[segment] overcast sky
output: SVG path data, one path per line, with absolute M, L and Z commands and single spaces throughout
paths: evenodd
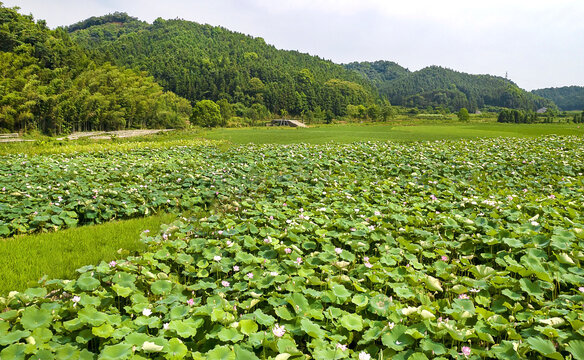
M 22 13 L 31 14 L 37 19 L 45 19 L 50 27 L 66 25 L 94 16 L 120 11 L 150 22 L 157 18 L 178 18 L 225 27 L 232 30 L 263 38 L 278 48 L 301 51 L 340 63 L 359 61 L 390 60 L 414 71 L 430 65 L 437 65 L 475 74 L 490 74 L 508 77 L 526 90 L 573 85 L 584 86 L 584 0 L 411 0 L 400 1 L 380 0 L 134 0 L 0 0 L 7 6 L 20 6 Z

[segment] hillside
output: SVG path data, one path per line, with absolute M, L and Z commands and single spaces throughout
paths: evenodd
M 424 108 L 429 106 L 434 107 L 444 107 L 454 112 L 463 107 L 473 111 L 487 107 L 502 107 L 535 110 L 544 106 L 554 107 L 550 101 L 520 89 L 516 84 L 504 78 L 488 75 L 474 75 L 460 72 L 436 66 L 427 67 L 418 71 L 411 72 L 395 63 L 378 61 L 372 63 L 366 62 L 346 64 L 346 68 L 357 72 L 371 80 L 378 90 L 381 96 L 386 97 L 395 105 Z
M 166 20 L 158 19 L 151 25 L 122 14 L 115 14 L 105 18 L 92 18 L 68 27 L 72 37 L 82 47 L 89 50 L 103 61 L 111 61 L 118 65 L 134 67 L 147 71 L 166 88 L 192 101 L 206 99 L 215 100 L 225 99 L 230 103 L 248 107 L 258 104 L 277 114 L 283 111 L 296 115 L 310 111 L 327 112 L 336 115 L 344 115 L 348 104 L 365 104 L 373 102 L 378 96 L 369 81 L 338 64 L 295 51 L 278 50 L 273 46 L 266 44 L 262 38 L 256 38 L 222 28 L 181 20 Z
M 35 22 L 32 17 L 19 14 L 17 9 L 5 8 L 0 2 L 0 132 L 27 132 L 35 130 L 48 134 L 67 133 L 76 130 L 117 130 L 131 128 L 181 127 L 187 125 L 191 110 L 189 102 L 170 92 L 166 92 L 154 80 L 143 73 L 115 66 L 108 63 L 96 64 L 86 52 L 74 43 L 63 29 L 49 30 L 43 20 Z
M 580 110 L 584 110 L 584 87 L 580 86 L 565 86 L 567 87 L 552 88 L 548 88 L 533 90 L 532 93 L 551 100 L 558 106 L 560 110 L 567 111 Z

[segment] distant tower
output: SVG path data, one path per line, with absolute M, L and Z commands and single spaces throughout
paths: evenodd
M 505 74 L 505 79 L 508 80 L 508 75 L 507 70 Z

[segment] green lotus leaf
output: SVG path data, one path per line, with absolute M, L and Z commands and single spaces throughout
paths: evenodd
M 539 280 L 533 282 L 527 278 L 523 278 L 518 281 L 522 290 L 530 295 L 538 298 L 542 298 L 544 294 L 539 284 L 538 285 Z
M 80 289 L 84 291 L 91 291 L 95 290 L 99 285 L 100 287 L 100 281 L 92 277 L 88 274 L 84 274 L 78 279 L 76 283 L 79 288 Z
M 55 352 L 55 357 L 60 360 L 74 360 L 79 359 L 81 358 L 80 354 L 80 350 L 70 344 L 66 344 L 58 347 L 57 348 Z
M 299 353 L 296 343 L 291 339 L 283 338 L 281 338 L 277 340 L 277 348 L 280 353 L 287 353 L 294 354 Z
M 313 322 L 306 318 L 303 318 L 300 323 L 301 323 L 301 327 L 304 332 L 310 336 L 314 338 L 321 339 L 323 339 L 326 333 L 321 328 L 319 325 Z
M 285 320 L 292 320 L 294 317 L 294 315 L 289 311 L 287 307 L 281 306 L 283 307 L 279 307 L 275 308 L 275 311 L 276 315 Z
M 196 335 L 198 327 L 202 326 L 203 320 L 201 319 L 197 319 L 189 318 L 185 320 L 172 320 L 169 324 L 169 329 L 175 331 L 180 337 L 184 338 L 188 338 L 193 337 Z
M 346 289 L 342 284 L 334 284 L 330 287 L 334 295 L 343 301 L 347 299 L 350 295 L 351 297 L 351 292 Z
M 29 288 L 23 293 L 26 295 L 31 298 L 42 298 L 46 296 L 47 294 L 47 289 L 45 288 Z
M 371 311 L 376 314 L 382 316 L 387 314 L 388 313 L 391 302 L 390 298 L 382 294 L 378 294 L 370 299 L 369 303 Z
M 114 331 L 114 329 L 110 324 L 106 323 L 105 323 L 100 326 L 96 327 L 93 327 L 92 330 L 93 335 L 103 338 L 110 338 Z
M 78 314 L 79 319 L 82 323 L 86 323 L 95 326 L 99 326 L 106 322 L 108 318 L 107 314 L 98 311 L 92 307 L 87 307 L 80 310 Z
M 0 353 L 0 359 L 23 360 L 25 359 L 26 353 L 26 345 L 22 344 L 13 344 L 3 349 Z
M 45 343 L 51 340 L 53 336 L 53 335 L 52 331 L 47 328 L 41 327 L 43 328 L 40 328 L 34 329 L 31 335 L 35 340 L 35 343 L 38 344 Z
M 21 322 L 24 328 L 28 330 L 32 330 L 49 325 L 52 320 L 52 316 L 50 311 L 45 309 L 39 309 L 35 307 L 29 307 L 24 310 Z
M 115 360 L 128 359 L 132 354 L 132 345 L 123 343 L 115 345 L 105 346 L 99 355 L 98 360 Z
M 357 306 L 357 308 L 362 308 L 368 305 L 369 303 L 369 298 L 365 295 L 361 294 L 357 294 L 351 298 L 351 302 Z
M 435 342 L 429 339 L 422 339 L 420 342 L 420 346 L 423 351 L 431 353 L 434 355 L 441 355 L 446 354 L 447 350 L 445 346 L 441 343 Z
M 174 359 L 183 359 L 188 353 L 188 349 L 186 345 L 179 339 L 175 338 L 173 338 L 169 340 L 166 352 L 167 354 L 167 358 Z
M 255 321 L 248 319 L 244 319 L 239 321 L 240 331 L 244 334 L 249 336 L 249 335 L 258 331 L 258 325 Z
M 384 346 L 388 347 L 397 351 L 401 351 L 407 347 L 413 344 L 414 340 L 411 336 L 407 335 L 406 332 L 409 329 L 403 325 L 395 325 L 393 329 L 388 333 L 387 333 L 382 336 L 382 342 Z
M 156 343 L 148 341 L 145 341 L 142 345 L 141 347 L 143 351 L 148 352 L 161 352 L 164 348 L 164 346 L 158 345 Z
M 152 283 L 151 288 L 152 293 L 156 294 L 157 295 L 165 295 L 170 293 L 172 289 L 172 282 L 165 280 L 159 280 Z
M 442 292 L 443 290 L 440 280 L 437 279 L 429 275 L 426 275 L 425 280 L 426 285 L 428 289 L 435 291 L 437 291 Z
M 0 345 L 4 346 L 12 344 L 19 341 L 21 339 L 27 337 L 31 334 L 30 331 L 15 330 L 15 331 L 10 332 L 1 337 L 0 338 Z
M 584 341 L 580 340 L 571 340 L 570 342 L 569 340 L 566 350 L 568 350 L 576 360 L 584 360 Z
M 35 359 L 42 360 L 54 360 L 55 358 L 55 356 L 52 351 L 45 349 L 40 349 L 42 350 L 38 350 L 35 354 Z
M 219 331 L 218 336 L 221 341 L 226 342 L 231 342 L 236 343 L 242 340 L 245 337 L 236 329 L 231 327 L 227 328 L 224 327 Z
M 544 339 L 540 337 L 530 337 L 526 340 L 532 349 L 546 356 L 550 355 L 556 352 L 556 349 L 552 342 L 546 339 Z
M 251 351 L 242 347 L 242 346 L 238 345 L 234 345 L 235 358 L 238 360 L 259 360 L 259 358 Z
M 211 350 L 206 354 L 206 358 L 209 360 L 236 360 L 236 356 L 235 354 L 229 347 L 225 346 L 216 346 L 215 348 Z
M 356 314 L 346 314 L 341 317 L 340 320 L 341 325 L 346 329 L 350 331 L 361 331 L 363 328 L 363 321 L 362 317 Z
M 253 314 L 255 315 L 255 320 L 260 324 L 268 327 L 273 325 L 274 324 L 276 320 L 273 316 L 265 314 L 261 309 L 256 309 Z
M 133 289 L 126 287 L 121 286 L 117 284 L 113 284 L 112 287 L 112 288 L 116 293 L 118 295 L 122 297 L 127 297 L 131 295 L 134 291 Z

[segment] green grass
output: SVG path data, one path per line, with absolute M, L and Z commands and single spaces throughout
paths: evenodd
M 103 260 L 107 262 L 115 259 L 127 257 L 128 251 L 131 253 L 145 249 L 145 245 L 140 242 L 140 233 L 146 229 L 153 231 L 158 231 L 161 225 L 172 222 L 177 216 L 170 214 L 163 214 L 144 218 L 110 222 L 105 224 L 81 227 L 49 233 L 30 235 L 22 235 L 11 238 L 0 240 L 0 271 L 2 275 L 0 283 L 0 296 L 14 290 L 21 291 L 37 285 L 40 278 L 46 274 L 49 279 L 54 278 L 68 279 L 73 277 L 76 269 L 89 264 L 96 264 Z M 128 250 L 120 253 L 120 249 Z
M 319 144 L 331 142 L 348 143 L 359 141 L 430 141 L 446 139 L 455 140 L 482 137 L 531 137 L 554 134 L 559 135 L 584 135 L 584 127 L 577 124 L 510 124 L 488 123 L 475 123 L 465 124 L 456 123 L 450 124 L 399 126 L 382 124 L 348 125 L 333 125 L 303 128 L 268 127 L 264 128 L 214 129 L 202 134 L 204 138 L 215 140 L 226 140 L 236 144 L 254 143 L 258 144 L 265 143 L 285 144 L 292 143 L 306 143 Z

